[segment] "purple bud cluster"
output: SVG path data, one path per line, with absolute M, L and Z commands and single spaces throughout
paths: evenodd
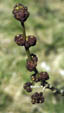
M 20 21 L 22 26 L 23 26 L 23 34 L 16 35 L 14 39 L 15 43 L 19 46 L 24 46 L 27 53 L 28 50 L 28 56 L 29 56 L 26 61 L 26 67 L 28 71 L 33 72 L 31 71 L 35 72 L 31 75 L 31 82 L 28 82 L 24 84 L 24 89 L 28 92 L 32 92 L 32 87 L 30 87 L 34 84 L 32 83 L 40 82 L 42 82 L 40 83 L 44 86 L 43 87 L 46 85 L 48 85 L 47 88 L 51 89 L 53 91 L 59 92 L 60 95 L 61 92 L 56 89 L 57 88 L 52 87 L 46 82 L 49 78 L 49 76 L 47 72 L 38 72 L 37 67 L 36 69 L 37 66 L 38 58 L 35 54 L 31 53 L 30 53 L 29 49 L 31 46 L 35 46 L 37 41 L 37 38 L 33 35 L 26 36 L 25 32 L 25 28 L 24 23 L 27 19 L 29 16 L 28 8 L 21 4 L 18 4 L 14 6 L 13 13 L 15 18 Z M 31 99 L 32 104 L 41 103 L 45 102 L 44 101 L 44 97 L 42 92 L 38 93 L 39 92 L 34 92 L 36 93 L 32 94 Z
M 26 66 L 27 70 L 31 72 L 34 71 L 35 73 L 31 75 L 31 80 L 32 82 L 28 82 L 24 84 L 24 89 L 28 92 L 32 92 L 32 87 L 31 87 L 33 84 L 33 82 L 37 82 L 45 81 L 49 79 L 48 73 L 46 72 L 40 72 L 40 73 L 37 71 L 34 70 L 38 70 L 36 68 L 38 60 L 38 58 L 35 54 L 31 53 L 29 53 L 30 59 L 28 56 L 28 59 L 26 61 Z M 26 36 L 24 35 L 25 31 L 24 30 L 23 34 L 16 35 L 14 39 L 15 43 L 19 46 L 24 46 L 26 50 L 30 50 L 28 49 L 32 46 L 35 46 L 37 41 L 37 38 L 36 37 L 32 35 Z M 29 16 L 28 8 L 21 4 L 18 4 L 14 6 L 13 13 L 15 18 L 20 21 L 23 26 L 24 24 L 24 23 L 27 19 Z M 31 97 L 32 101 L 33 104 L 38 103 L 43 103 L 44 101 L 43 93 L 41 92 L 39 93 L 38 92 L 34 93 Z

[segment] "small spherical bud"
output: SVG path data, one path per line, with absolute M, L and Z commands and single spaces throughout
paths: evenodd
M 27 61 L 27 65 L 26 66 L 29 71 L 34 71 L 35 67 L 36 69 L 37 63 L 35 60 L 31 59 L 33 60 L 31 60 L 28 59 Z
M 28 92 L 32 92 L 32 88 L 31 87 L 32 83 L 30 82 L 28 82 L 24 84 L 24 89 Z
M 16 44 L 20 46 L 24 46 L 25 42 L 25 40 L 22 34 L 18 34 L 20 35 L 16 35 L 14 41 L 15 39 Z
M 41 98 L 43 95 L 43 93 L 41 92 L 39 94 Z
M 38 75 L 40 75 L 39 78 L 39 79 L 44 81 L 49 79 L 49 76 L 47 72 L 42 72 Z
M 18 5 L 15 5 L 13 10 L 12 13 L 13 13 L 15 18 L 20 21 L 23 22 L 25 22 L 29 16 L 29 13 L 27 7 L 25 7 L 25 6 L 21 4 L 16 4 Z
M 36 37 L 32 35 L 28 36 L 28 40 L 31 47 L 32 46 L 36 45 Z
M 36 37 L 32 35 L 28 36 L 26 41 L 25 44 L 25 48 L 28 48 L 32 46 L 36 45 Z

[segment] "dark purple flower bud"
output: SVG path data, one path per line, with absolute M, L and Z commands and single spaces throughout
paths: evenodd
M 31 87 L 32 83 L 30 82 L 28 82 L 24 84 L 24 89 L 28 92 L 32 92 L 32 88 Z
M 49 76 L 47 72 L 41 72 L 39 75 L 39 79 L 44 81 L 49 79 Z
M 36 92 L 31 96 L 32 102 L 33 104 L 38 103 L 43 103 L 44 101 L 43 93 L 41 91 L 40 93 Z
M 28 48 L 32 46 L 36 45 L 36 37 L 32 35 L 30 35 L 29 37 L 28 35 L 26 42 L 25 43 L 25 47 Z
M 16 35 L 14 41 L 15 39 L 16 44 L 20 46 L 24 46 L 25 42 L 25 40 L 22 34 L 18 34 L 20 35 Z
M 29 16 L 29 13 L 27 7 L 25 7 L 25 6 L 21 4 L 17 4 L 16 6 L 15 4 L 13 11 L 12 11 L 14 15 L 15 18 L 23 23 L 24 22 L 26 21 Z
M 34 71 L 34 69 L 35 69 L 37 65 L 37 61 L 34 59 L 37 57 L 33 57 L 32 60 L 28 59 L 27 61 L 27 65 L 26 66 L 29 71 Z
M 28 39 L 30 46 L 32 46 L 36 45 L 36 37 L 32 35 L 30 35 L 29 34 Z

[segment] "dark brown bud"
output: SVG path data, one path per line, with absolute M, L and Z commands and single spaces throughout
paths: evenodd
M 31 47 L 32 46 L 36 45 L 36 37 L 32 35 L 28 36 L 28 40 Z
M 37 60 L 36 62 L 35 57 L 33 57 L 32 60 L 27 59 L 29 60 L 27 60 L 27 65 L 26 66 L 29 71 L 34 71 L 34 69 L 35 69 L 37 65 Z
M 24 89 L 28 92 L 32 92 L 32 88 L 31 87 L 32 83 L 30 82 L 28 82 L 24 84 Z
M 24 46 L 25 42 L 25 40 L 22 34 L 18 34 L 20 35 L 16 35 L 14 41 L 15 39 L 16 44 L 20 46 Z
M 32 92 L 32 88 L 28 87 L 26 89 L 27 92 Z
M 42 72 L 38 75 L 40 75 L 39 78 L 39 79 L 44 81 L 49 79 L 49 76 L 47 72 Z
M 25 47 L 28 48 L 32 46 L 36 45 L 36 37 L 32 35 L 30 35 L 29 37 L 28 35 L 26 42 L 25 43 Z
M 36 92 L 30 97 L 33 99 L 37 99 L 39 97 L 39 93 L 37 92 Z
M 36 55 L 32 54 L 31 55 L 32 59 L 30 61 L 28 58 L 27 63 L 27 69 L 30 71 L 32 71 L 36 68 L 38 59 Z
M 32 102 L 33 104 L 38 103 L 43 103 L 44 101 L 43 93 L 41 91 L 40 93 L 36 92 L 31 96 Z
M 13 11 L 12 11 L 14 15 L 15 18 L 23 23 L 24 22 L 26 21 L 29 16 L 29 13 L 27 7 L 25 7 L 25 6 L 21 4 L 17 4 L 16 6 L 15 4 Z

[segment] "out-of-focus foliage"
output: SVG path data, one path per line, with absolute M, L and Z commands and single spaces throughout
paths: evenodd
M 30 78 L 31 73 L 27 71 L 25 66 L 26 62 L 26 54 L 24 48 L 18 47 L 14 42 L 14 36 L 17 34 L 22 33 L 22 29 L 20 23 L 16 20 L 13 18 L 12 11 L 14 5 L 19 2 L 27 6 L 30 12 L 30 16 L 26 23 L 25 22 L 26 27 L 27 35 L 32 34 L 37 36 L 37 40 L 38 40 L 37 44 L 33 49 L 33 47 L 29 50 L 32 50 L 30 51 L 36 53 L 39 59 L 38 65 L 37 67 L 39 71 L 45 70 L 49 72 L 50 78 L 49 82 L 55 86 L 56 87 L 60 88 L 64 88 L 64 0 L 0 0 L 0 113 L 45 113 L 63 113 L 64 111 L 64 101 L 63 97 L 53 95 L 52 92 L 51 92 L 47 90 L 44 92 L 45 99 L 45 103 L 41 105 L 42 104 L 36 105 L 32 105 L 30 101 L 30 96 L 31 94 L 26 93 L 23 88 L 24 81 L 25 82 L 27 82 Z M 38 89 L 39 91 L 43 89 Z M 36 91 L 37 91 L 37 89 L 33 90 Z

